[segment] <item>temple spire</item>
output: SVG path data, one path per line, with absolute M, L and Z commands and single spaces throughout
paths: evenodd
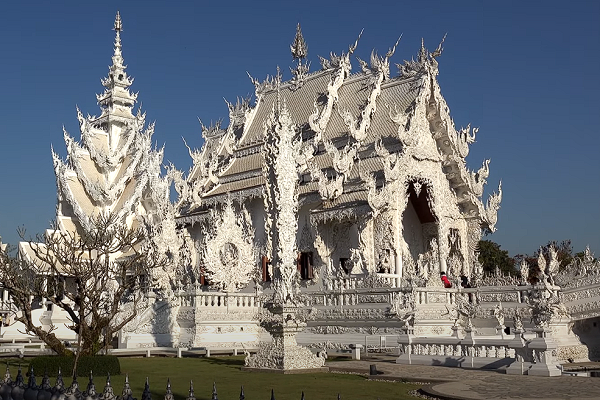
M 109 68 L 109 73 L 106 78 L 102 79 L 102 84 L 105 88 L 104 92 L 97 96 L 97 100 L 102 110 L 102 114 L 98 119 L 105 119 L 110 115 L 117 118 L 124 119 L 129 119 L 133 118 L 132 109 L 135 103 L 137 97 L 137 93 L 130 93 L 128 89 L 133 82 L 132 78 L 128 77 L 122 54 L 122 46 L 120 34 L 122 31 L 122 20 L 119 12 L 117 11 L 114 24 L 115 37 L 114 44 L 114 52 L 112 58 L 112 64 Z
M 293 76 L 292 81 L 292 90 L 295 90 L 302 86 L 306 75 L 309 71 L 310 63 L 303 63 L 303 61 L 306 57 L 308 52 L 308 48 L 302 34 L 300 23 L 298 23 L 294 40 L 290 47 L 293 59 L 297 62 L 296 68 L 290 68 Z
M 300 23 L 297 24 L 296 34 L 293 42 L 290 47 L 293 59 L 296 60 L 300 60 L 306 58 L 308 50 L 308 48 L 302 34 Z
M 122 30 L 122 23 L 119 11 L 117 11 L 114 24 L 114 31 L 116 32 L 115 37 L 115 45 L 113 60 L 113 65 L 118 64 L 122 65 L 123 59 L 122 60 L 121 45 L 120 33 Z

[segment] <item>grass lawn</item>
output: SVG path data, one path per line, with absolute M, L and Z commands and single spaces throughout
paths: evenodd
M 122 375 L 110 378 L 115 394 L 121 394 L 126 372 L 128 374 L 134 397 L 140 400 L 146 377 L 148 377 L 153 400 L 163 400 L 167 379 L 170 378 L 173 392 L 177 400 L 183 400 L 188 396 L 189 382 L 193 379 L 195 395 L 198 400 L 210 400 L 214 381 L 216 384 L 219 400 L 232 400 L 239 399 L 240 387 L 244 386 L 245 395 L 247 400 L 260 399 L 269 400 L 272 388 L 277 400 L 299 400 L 303 390 L 306 400 L 336 400 L 338 393 L 342 399 L 396 400 L 403 399 L 416 399 L 407 393 L 419 385 L 392 382 L 372 381 L 357 375 L 330 373 L 286 375 L 270 373 L 247 372 L 240 369 L 244 363 L 242 355 L 238 357 L 192 358 L 120 358 Z M 102 391 L 104 387 L 105 377 L 95 377 L 94 382 L 98 391 Z M 81 391 L 86 389 L 88 378 L 78 378 Z M 18 361 L 11 360 L 10 365 L 14 381 Z M 37 383 L 40 384 L 42 372 L 36 371 Z M 72 379 L 65 377 L 65 384 L 70 385 Z M 51 385 L 55 383 L 55 378 L 51 376 Z M 26 360 L 22 364 L 25 369 Z

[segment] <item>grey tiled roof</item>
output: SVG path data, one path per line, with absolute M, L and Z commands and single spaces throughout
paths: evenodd
M 361 152 L 366 153 L 372 152 L 374 142 L 380 138 L 397 138 L 398 126 L 390 119 L 388 106 L 399 111 L 405 111 L 417 96 L 418 88 L 414 79 L 394 78 L 382 83 L 382 91 L 376 101 L 377 107 Z M 355 118 L 359 120 L 361 110 L 367 102 L 372 90 L 371 74 L 357 73 L 347 78 L 340 90 L 338 101 L 335 105 L 322 140 L 331 140 L 342 145 L 348 138 L 348 128 L 340 115 L 340 111 L 350 111 Z M 285 103 L 295 124 L 309 130 L 308 119 L 315 112 L 314 104 L 316 99 L 320 99 L 319 111 L 323 108 L 327 98 L 327 87 L 331 78 L 331 71 L 321 71 L 308 76 L 303 85 L 296 90 L 291 90 L 289 83 L 280 86 L 280 97 Z M 236 158 L 232 165 L 219 176 L 224 181 L 203 196 L 210 197 L 263 185 L 264 179 L 263 175 L 249 177 L 245 172 L 261 170 L 263 161 L 261 152 Z M 265 124 L 271 113 L 278 93 L 273 89 L 263 95 L 252 121 L 236 147 L 240 150 L 262 142 Z M 356 184 L 359 180 L 359 173 L 370 173 L 383 170 L 380 158 L 367 155 L 356 164 L 349 177 L 346 185 L 349 190 L 356 190 Z M 366 191 L 356 191 L 349 193 L 345 193 L 328 206 L 361 202 L 366 204 Z M 325 169 L 332 166 L 331 154 L 318 153 L 311 162 L 318 168 Z M 318 189 L 315 181 L 299 185 L 300 196 L 314 194 Z

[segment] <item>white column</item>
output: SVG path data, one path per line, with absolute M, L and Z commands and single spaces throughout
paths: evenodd
M 395 269 L 394 273 L 400 276 L 395 279 L 395 287 L 399 287 L 403 271 L 402 258 L 402 254 L 401 241 L 403 240 L 401 236 L 402 216 L 400 209 L 400 200 L 399 195 L 396 201 L 395 219 L 394 234 L 395 238 L 394 242 L 395 260 Z
M 441 222 L 438 226 L 438 252 L 440 259 L 440 272 L 447 272 L 447 264 L 446 260 L 447 252 L 445 251 L 447 247 L 447 238 L 444 233 Z

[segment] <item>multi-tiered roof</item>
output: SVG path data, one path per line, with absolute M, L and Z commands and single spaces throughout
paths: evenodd
M 481 199 L 489 172 L 487 159 L 477 172 L 468 170 L 465 159 L 475 138 L 476 129 L 456 129 L 437 82 L 438 64 L 436 59 L 442 52 L 441 45 L 432 53 L 422 45 L 416 59 L 397 64 L 399 75 L 390 76 L 390 60 L 398 43 L 382 58 L 373 52 L 369 63 L 359 59 L 361 71 L 351 74 L 350 58 L 358 42 L 351 46 L 348 52 L 321 59 L 321 70 L 310 74 L 305 60 L 307 48 L 299 28 L 291 48 L 293 57 L 298 61 L 291 80 L 282 83 L 278 77 L 261 82 L 254 79 L 256 102 L 252 108 L 248 99 L 230 105 L 230 125 L 223 129 L 219 125 L 202 129 L 205 143 L 201 151 L 191 152 L 194 164 L 187 181 L 178 185 L 182 214 L 181 221 L 192 222 L 202 218 L 206 209 L 216 203 L 222 203 L 227 196 L 243 199 L 262 196 L 265 179 L 263 172 L 265 124 L 279 95 L 286 104 L 293 122 L 297 125 L 304 144 L 301 157 L 297 160 L 301 179 L 299 188 L 300 204 L 312 204 L 312 217 L 326 219 L 341 215 L 374 212 L 389 205 L 391 192 L 386 195 L 385 187 L 397 179 L 402 186 L 413 185 L 417 196 L 429 178 L 424 169 L 437 169 L 437 175 L 447 182 L 435 182 L 434 186 L 445 186 L 438 196 L 441 212 L 450 207 L 451 218 L 461 215 L 466 219 L 479 221 L 479 226 L 485 230 L 494 230 L 501 196 L 501 190 L 484 204 Z

